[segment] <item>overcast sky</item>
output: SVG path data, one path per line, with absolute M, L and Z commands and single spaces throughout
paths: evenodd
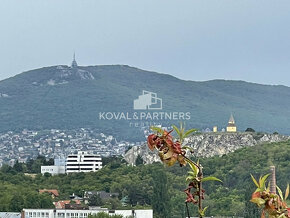
M 144 69 L 170 74 L 182 79 L 202 81 L 216 79 L 242 80 L 266 84 L 282 84 L 290 86 L 290 0 L 284 0 L 153 0 L 17 0 L 2 0 L 0 8 L 0 79 L 4 79 L 24 71 L 46 66 L 65 64 L 70 65 L 74 50 L 78 60 L 79 65 L 124 64 Z

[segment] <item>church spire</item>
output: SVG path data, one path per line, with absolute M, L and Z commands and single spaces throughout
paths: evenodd
M 75 59 L 75 51 L 73 55 L 73 60 L 71 66 L 73 68 L 77 68 L 78 67 L 77 63 Z
M 231 115 L 228 123 L 231 124 L 235 124 L 235 121 L 232 113 Z

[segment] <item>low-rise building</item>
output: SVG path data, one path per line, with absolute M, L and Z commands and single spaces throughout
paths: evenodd
M 41 172 L 42 174 L 49 173 L 52 175 L 65 174 L 66 172 L 65 166 L 60 166 L 53 165 L 49 166 L 41 166 Z
M 9 212 L 0 212 L 0 217 L 3 218 L 21 218 L 21 213 Z
M 58 190 L 54 189 L 43 189 L 39 190 L 40 195 L 41 194 L 43 193 L 47 193 L 51 194 L 52 198 L 53 198 L 59 197 L 59 193 Z
M 136 210 L 111 210 L 104 208 L 99 208 L 95 209 L 80 210 L 64 209 L 23 209 L 23 218 L 87 218 L 89 214 L 93 215 L 96 214 L 100 212 L 104 212 L 110 215 L 121 215 L 125 217 L 131 216 L 135 218 L 153 218 L 153 211 L 152 209 Z

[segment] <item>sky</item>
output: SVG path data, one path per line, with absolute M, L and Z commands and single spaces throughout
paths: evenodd
M 0 80 L 4 79 L 29 70 L 46 66 L 61 65 L 70 65 L 75 50 L 78 65 L 99 65 L 124 64 L 147 70 L 170 74 L 179 78 L 187 80 L 202 81 L 216 79 L 241 80 L 264 84 L 277 84 L 290 86 L 290 0 L 266 0 L 24 0 L 2 0 L 0 10 Z

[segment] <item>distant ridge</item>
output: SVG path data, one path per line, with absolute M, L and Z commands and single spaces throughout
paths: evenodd
M 271 133 L 275 131 L 284 134 L 290 134 L 290 88 L 285 86 L 264 85 L 239 81 L 214 80 L 202 82 L 186 81 L 176 78 L 170 75 L 147 71 L 125 65 L 83 66 L 70 67 L 63 65 L 40 68 L 25 72 L 4 80 L 0 81 L 0 131 L 14 130 L 26 128 L 31 129 L 46 129 L 50 128 L 69 129 L 88 127 L 112 134 L 121 138 L 131 139 L 144 138 L 143 134 L 137 128 L 129 128 L 128 121 L 116 120 L 99 120 L 99 112 L 109 111 L 133 113 L 133 101 L 145 90 L 151 91 L 158 94 L 158 97 L 163 99 L 163 110 L 168 112 L 179 111 L 189 111 L 192 118 L 186 122 L 187 126 L 203 129 L 218 126 L 219 130 L 226 127 L 230 114 L 233 113 L 238 130 L 243 131 L 249 127 L 259 131 Z M 163 125 L 170 125 L 174 122 L 168 121 Z

